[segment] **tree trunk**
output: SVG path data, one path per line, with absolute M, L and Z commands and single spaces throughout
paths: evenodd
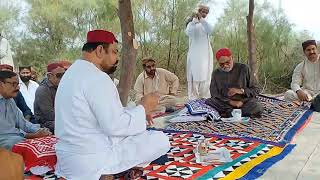
M 253 22 L 254 4 L 254 0 L 249 0 L 249 13 L 247 17 L 247 28 L 248 42 L 248 46 L 249 64 L 250 68 L 252 77 L 254 77 L 257 82 L 258 80 L 258 71 L 256 53 L 256 42 L 254 26 Z
M 119 86 L 119 93 L 121 101 L 124 106 L 126 106 L 132 83 L 134 70 L 135 68 L 137 48 L 134 44 L 135 38 L 134 28 L 133 17 L 132 13 L 131 0 L 119 0 L 118 2 L 119 6 L 118 15 L 120 20 L 122 40 L 121 59 L 121 70 Z
M 174 28 L 174 24 L 175 12 L 174 14 L 175 10 L 175 0 L 172 0 L 172 5 L 173 11 L 172 9 L 171 24 L 170 32 L 169 43 L 169 49 L 167 61 L 167 70 L 169 70 L 171 58 L 172 46 L 172 39 Z

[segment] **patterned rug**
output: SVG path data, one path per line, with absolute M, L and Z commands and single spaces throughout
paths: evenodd
M 144 176 L 140 179 L 169 179 L 173 180 L 184 179 L 234 179 L 251 177 L 250 179 L 259 177 L 273 164 L 280 160 L 293 149 L 294 145 L 289 145 L 284 148 L 265 144 L 255 141 L 247 141 L 237 138 L 222 138 L 218 136 L 193 133 L 187 133 L 171 131 L 166 132 L 170 139 L 172 147 L 168 153 L 169 161 L 164 165 L 150 165 L 145 168 Z M 203 165 L 195 163 L 195 156 L 193 152 L 199 140 L 206 138 L 210 143 L 210 149 L 213 150 L 223 147 L 227 148 L 230 153 L 233 160 L 232 162 L 221 164 Z
M 247 141 L 237 138 L 223 138 L 219 136 L 202 134 L 171 131 L 165 131 L 166 135 L 170 138 L 171 148 L 168 153 L 169 162 L 165 163 L 165 165 L 160 165 L 152 164 L 146 167 L 144 171 L 144 175 L 138 179 L 162 179 L 167 180 L 198 179 L 254 179 L 260 176 L 272 165 L 285 157 L 294 147 L 294 145 L 289 145 L 285 147 L 281 147 L 265 144 L 255 141 Z M 203 165 L 195 163 L 195 156 L 193 152 L 200 139 L 205 139 L 209 141 L 209 147 L 211 151 L 222 147 L 227 148 L 231 155 L 233 161 L 228 163 L 220 164 Z M 48 175 L 44 177 L 30 176 L 24 179 L 33 180 L 46 179 L 53 180 L 57 177 L 53 175 Z
M 256 118 L 250 119 L 250 121 L 246 123 L 240 123 L 238 122 L 234 123 L 218 121 L 206 121 L 196 122 L 176 123 L 172 123 L 168 125 L 165 129 L 170 130 L 187 131 L 205 133 L 228 136 L 233 137 L 239 137 L 244 138 L 248 140 L 257 140 L 263 143 L 276 145 L 279 146 L 283 146 L 290 142 L 299 129 L 305 125 L 312 113 L 310 110 L 306 110 L 308 106 L 298 105 L 294 103 L 290 103 L 277 99 L 264 96 L 259 96 L 260 101 L 263 105 L 264 109 L 262 116 L 262 118 Z

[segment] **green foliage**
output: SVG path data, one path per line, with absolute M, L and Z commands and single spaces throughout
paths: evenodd
M 288 20 L 282 9 L 275 9 L 269 2 L 265 1 L 262 3 L 255 3 L 254 21 L 257 45 L 257 58 L 259 70 L 259 81 L 264 90 L 275 92 L 281 92 L 290 85 L 292 72 L 297 63 L 303 59 L 303 54 L 300 45 L 302 41 L 306 40 L 308 35 L 300 35 L 293 30 L 293 25 Z M 224 14 L 218 21 L 213 38 L 215 48 L 228 47 L 232 49 L 235 59 L 246 64 L 248 59 L 247 40 L 247 24 L 246 17 L 248 13 L 248 0 L 229 0 L 225 9 Z
M 14 0 L 0 2 L 0 29 L 9 39 L 13 47 L 15 61 L 20 65 L 32 65 L 43 74 L 47 63 L 56 59 L 68 59 L 73 60 L 81 56 L 81 48 L 85 39 L 87 31 L 94 29 L 107 29 L 116 33 L 121 42 L 118 14 L 118 0 L 20 0 L 24 6 L 20 5 Z M 188 48 L 188 39 L 184 32 L 186 20 L 195 9 L 199 2 L 209 3 L 209 0 L 202 1 L 198 0 L 131 0 L 132 4 L 136 37 L 139 42 L 139 47 L 134 79 L 142 72 L 141 59 L 147 56 L 151 56 L 157 60 L 158 66 L 166 68 L 178 75 L 182 83 L 186 81 L 186 59 Z M 308 32 L 294 32 L 293 26 L 285 15 L 282 9 L 275 8 L 266 0 L 257 0 L 255 5 L 254 18 L 257 43 L 257 55 L 260 85 L 267 91 L 277 92 L 289 87 L 292 72 L 296 64 L 304 58 L 301 48 L 301 42 L 310 38 Z M 247 63 L 248 56 L 247 43 L 247 30 L 248 0 L 227 0 L 227 4 L 222 15 L 214 26 L 214 32 L 211 39 L 214 51 L 222 47 L 229 47 L 233 52 L 236 61 Z M 215 12 L 215 1 L 210 1 L 211 7 L 210 11 Z

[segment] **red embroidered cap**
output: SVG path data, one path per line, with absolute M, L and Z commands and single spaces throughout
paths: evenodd
M 231 50 L 227 48 L 223 48 L 219 49 L 216 53 L 216 59 L 218 60 L 221 58 L 219 57 L 225 56 L 230 57 L 232 54 Z

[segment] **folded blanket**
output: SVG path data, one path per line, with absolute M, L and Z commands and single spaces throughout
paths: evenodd
M 186 104 L 184 105 L 187 107 L 188 111 L 191 115 L 207 115 L 211 120 L 215 120 L 220 119 L 221 116 L 219 114 L 215 109 L 210 106 L 204 103 L 206 99 L 202 98 L 203 99 L 199 99 L 190 101 Z

